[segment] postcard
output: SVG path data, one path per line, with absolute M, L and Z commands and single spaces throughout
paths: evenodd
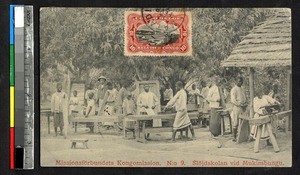
M 291 11 L 287 8 L 75 8 L 45 7 L 40 9 L 40 145 L 41 166 L 46 167 L 292 167 L 292 110 L 291 51 Z

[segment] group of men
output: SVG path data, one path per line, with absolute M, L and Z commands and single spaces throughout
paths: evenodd
M 150 86 L 146 84 L 142 86 L 144 90 L 136 98 L 132 92 L 131 83 L 122 83 L 119 90 L 116 89 L 112 83 L 107 81 L 105 77 L 101 76 L 98 80 L 97 88 L 93 88 L 89 87 L 85 94 L 85 102 L 86 104 L 85 117 L 99 115 L 113 115 L 114 113 L 128 115 L 140 114 L 143 115 L 153 115 L 157 113 L 159 102 L 157 95 L 150 91 Z M 217 113 L 217 109 L 225 108 L 224 95 L 223 91 L 220 87 L 220 79 L 217 76 L 211 77 L 210 87 L 207 86 L 205 81 L 200 81 L 201 91 L 197 89 L 195 85 L 192 85 L 192 90 L 188 92 L 184 89 L 184 84 L 179 81 L 176 84 L 176 94 L 173 96 L 173 91 L 168 83 L 163 95 L 165 105 L 163 111 L 173 108 L 177 111 L 173 125 L 173 131 L 172 140 L 175 140 L 176 133 L 177 131 L 188 127 L 192 133 L 192 136 L 195 137 L 195 133 L 188 115 L 187 104 L 191 99 L 188 99 L 188 96 L 194 98 L 193 100 L 197 103 L 204 113 L 209 113 L 209 129 L 213 136 L 217 136 L 221 134 L 220 127 L 220 118 Z M 63 116 L 64 104 L 69 104 L 70 114 L 79 104 L 76 90 L 73 91 L 73 96 L 68 99 L 67 94 L 62 91 L 62 86 L 59 82 L 57 85 L 57 91 L 52 95 L 51 104 L 51 110 L 54 117 L 54 125 L 55 135 L 58 136 L 58 128 L 60 128 L 60 135 L 63 135 L 63 129 L 64 123 Z M 232 109 L 231 116 L 233 124 L 233 141 L 236 141 L 237 135 L 238 119 L 243 110 L 244 112 L 248 102 L 245 93 L 242 87 L 243 81 L 243 77 L 238 77 L 235 82 L 235 84 L 230 93 L 230 101 L 232 105 Z M 161 127 L 163 122 L 159 119 L 156 119 L 150 124 L 154 127 Z M 93 122 L 86 125 L 90 128 L 90 132 L 93 132 Z M 113 124 L 107 122 L 103 125 L 109 129 Z

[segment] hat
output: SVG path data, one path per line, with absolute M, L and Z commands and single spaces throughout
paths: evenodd
M 101 80 L 99 79 L 104 79 L 106 81 L 107 80 L 106 77 L 102 76 L 101 75 L 98 79 L 99 82 Z

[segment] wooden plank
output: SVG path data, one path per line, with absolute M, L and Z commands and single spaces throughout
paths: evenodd
M 292 110 L 286 110 L 288 111 L 283 111 L 275 114 L 279 119 L 283 119 L 281 118 L 288 116 L 292 113 Z
M 260 125 L 265 124 L 271 121 L 269 116 L 262 116 L 258 118 L 252 118 L 249 120 L 249 124 L 252 125 Z
M 250 101 L 249 105 L 250 109 L 250 118 L 253 118 L 254 114 L 253 106 L 254 92 L 254 70 L 253 68 L 249 68 L 249 85 L 250 97 Z
M 87 142 L 89 140 L 87 139 L 72 139 L 69 141 L 74 142 Z
M 241 143 L 247 141 L 248 141 L 250 133 L 249 121 L 247 120 L 245 120 L 241 119 L 241 121 L 238 127 L 238 130 L 237 143 Z
M 174 119 L 176 114 L 177 113 L 173 113 L 171 114 L 165 114 L 149 115 L 134 115 L 126 116 L 126 118 L 137 121 L 140 120 L 144 120 L 161 119 Z M 194 119 L 198 118 L 199 114 L 198 112 L 194 112 L 192 113 L 188 113 L 188 116 L 193 119 Z
M 98 117 L 91 117 L 85 118 L 81 117 L 71 118 L 71 120 L 69 121 L 74 122 L 84 122 L 82 123 L 87 122 L 119 122 L 119 121 L 117 116 L 113 116 L 105 117 L 100 116 Z
M 172 132 L 172 127 L 164 127 L 160 128 L 145 128 L 145 132 L 148 133 L 153 133 L 168 132 Z
M 291 70 L 288 70 L 287 77 L 287 109 L 292 109 L 292 77 Z M 287 133 L 287 131 L 292 129 L 292 114 L 291 114 L 286 118 L 289 119 L 285 122 L 287 123 L 286 131 Z

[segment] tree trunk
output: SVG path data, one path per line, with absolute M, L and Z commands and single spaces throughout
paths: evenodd
M 135 70 L 138 80 L 139 81 L 143 81 L 143 77 L 142 77 L 138 68 L 136 65 L 135 61 L 133 65 L 135 69 Z

